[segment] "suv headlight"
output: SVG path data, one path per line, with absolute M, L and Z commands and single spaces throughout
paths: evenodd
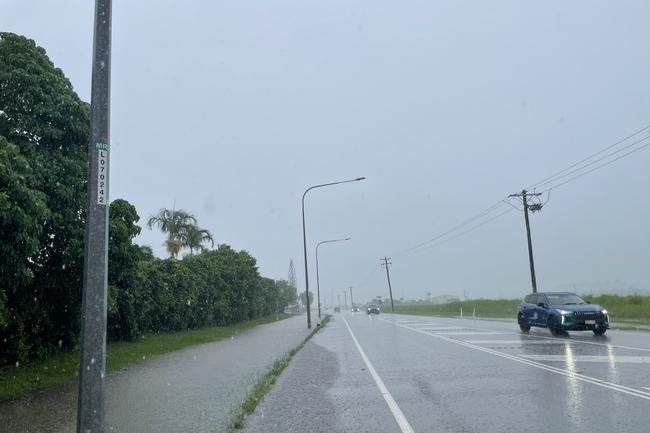
M 604 309 L 600 312 L 603 312 L 601 313 L 607 315 L 608 313 L 609 312 L 605 309 Z
M 556 311 L 560 313 L 562 315 L 567 315 L 572 313 L 571 311 L 562 309 L 556 309 Z

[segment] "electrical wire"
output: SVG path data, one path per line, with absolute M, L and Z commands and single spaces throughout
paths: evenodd
M 486 209 L 478 214 L 471 217 L 459 224 L 446 231 L 436 235 L 429 239 L 425 241 L 413 246 L 396 252 L 391 254 L 393 256 L 398 256 L 420 248 L 438 240 L 454 232 L 479 219 L 491 213 L 497 209 L 505 203 L 501 200 Z
M 554 185 L 543 191 L 541 193 L 549 192 L 553 189 L 555 189 L 567 184 L 575 180 L 593 172 L 597 170 L 621 159 L 627 156 L 643 149 L 650 146 L 650 141 L 642 146 L 634 149 L 612 160 L 608 161 L 589 170 L 573 177 L 565 181 L 558 184 Z
M 447 238 L 426 246 L 417 251 L 411 251 L 408 255 L 416 254 L 427 250 L 431 248 L 463 236 L 491 222 L 515 210 L 519 210 L 516 208 L 510 208 L 474 226 L 467 230 L 461 232 L 451 237 Z
M 586 168 L 598 163 L 609 158 L 614 155 L 619 153 L 641 143 L 646 140 L 650 139 L 650 135 L 643 138 L 625 146 L 615 151 L 610 153 L 572 170 L 565 173 L 550 180 L 536 184 L 536 188 L 556 182 L 556 181 L 581 171 Z M 637 149 L 639 149 L 646 146 L 642 146 Z M 617 158 L 613 161 L 620 159 L 621 158 Z
M 557 176 L 562 174 L 569 170 L 570 170 L 611 149 L 642 133 L 650 128 L 650 124 L 646 126 L 608 146 L 567 167 L 541 180 L 536 183 L 531 185 L 526 188 L 528 190 L 533 189 L 540 186 L 541 184 L 546 183 Z

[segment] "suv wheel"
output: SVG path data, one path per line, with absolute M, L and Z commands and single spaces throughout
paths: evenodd
M 522 314 L 518 314 L 518 322 L 520 329 L 522 333 L 527 333 L 529 332 L 531 327 L 530 325 Z
M 594 329 L 592 330 L 594 334 L 598 336 L 603 335 L 606 333 L 607 328 L 602 327 L 598 327 L 600 328 Z
M 548 317 L 547 322 L 547 327 L 551 333 L 551 334 L 555 336 L 561 334 L 561 330 L 557 328 L 557 319 L 552 315 Z

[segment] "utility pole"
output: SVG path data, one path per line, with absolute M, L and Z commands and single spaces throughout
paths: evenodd
M 347 291 L 344 291 L 345 301 L 345 309 L 349 308 L 348 307 L 347 300 Z
M 383 263 L 381 263 L 381 266 L 385 267 L 386 271 L 389 290 L 390 297 L 391 301 L 391 307 L 393 313 L 394 311 L 394 304 L 393 299 L 392 290 L 389 272 L 389 265 L 392 265 L 392 263 L 388 261 L 391 258 L 383 257 L 385 258 L 379 260 Z
M 338 305 L 340 311 L 341 305 L 340 294 L 336 295 L 338 296 Z
M 349 287 L 350 293 L 350 297 L 351 307 L 354 308 L 353 295 L 353 291 L 352 293 L 353 286 L 351 286 Z
M 522 190 L 522 192 L 518 194 L 511 194 L 509 198 L 515 197 L 521 199 L 524 207 L 525 224 L 527 236 L 530 270 L 531 276 L 531 280 L 533 293 L 537 293 L 537 285 L 534 264 L 532 244 L 528 211 L 537 212 L 541 211 L 543 205 L 539 203 L 528 204 L 528 197 L 537 197 L 541 195 L 541 193 L 529 193 L 525 190 Z
M 111 18 L 111 0 L 96 0 L 95 9 L 91 97 L 91 132 L 88 150 L 89 166 L 88 189 L 88 203 L 85 238 L 84 279 L 82 299 L 81 322 L 81 341 L 77 422 L 77 433 L 89 432 L 100 433 L 105 432 L 105 413 L 104 409 L 105 395 L 104 383 L 106 358 L 107 284 L 109 197 L 110 101 Z

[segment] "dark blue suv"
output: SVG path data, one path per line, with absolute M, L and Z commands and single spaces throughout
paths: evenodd
M 566 292 L 547 292 L 545 293 L 534 293 L 525 297 L 518 307 L 517 319 L 522 332 L 527 333 L 532 326 L 545 327 L 554 335 L 571 330 L 592 330 L 595 335 L 603 335 L 609 327 L 609 320 L 608 311 L 601 306 L 584 301 L 574 293 Z

